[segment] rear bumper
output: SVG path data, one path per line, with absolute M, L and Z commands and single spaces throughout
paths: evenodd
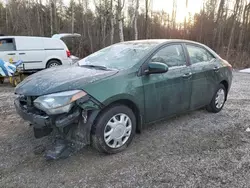
M 62 65 L 72 65 L 73 64 L 73 60 L 70 58 L 66 58 L 68 59 L 65 59 L 61 61 Z

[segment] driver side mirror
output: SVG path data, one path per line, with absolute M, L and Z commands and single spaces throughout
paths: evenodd
M 168 71 L 168 66 L 166 64 L 159 62 L 149 62 L 148 65 L 148 69 L 144 72 L 147 74 L 153 74 L 164 73 Z

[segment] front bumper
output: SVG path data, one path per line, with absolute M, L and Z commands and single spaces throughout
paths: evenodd
M 73 110 L 69 113 L 65 114 L 53 115 L 55 116 L 42 115 L 38 114 L 34 108 L 34 107 L 30 109 L 26 106 L 22 106 L 18 98 L 17 100 L 16 98 L 15 102 L 14 102 L 17 113 L 25 120 L 29 121 L 34 127 L 35 128 L 40 129 L 46 127 L 50 127 L 55 126 L 59 128 L 61 128 L 69 125 L 73 123 L 79 118 L 80 112 L 79 108 L 77 108 Z
M 46 136 L 50 134 L 54 128 L 62 128 L 62 129 L 67 126 L 76 125 L 72 127 L 78 136 L 78 138 L 83 137 L 81 142 L 86 144 L 90 143 L 91 128 L 94 122 L 102 107 L 102 104 L 97 101 L 93 98 L 87 96 L 78 100 L 75 105 L 68 113 L 53 115 L 49 115 L 42 111 L 34 107 L 32 102 L 34 99 L 27 98 L 24 100 L 23 96 L 19 96 L 14 102 L 17 113 L 25 120 L 29 121 L 32 125 L 34 130 L 34 134 L 36 138 L 40 138 Z M 68 130 L 70 129 L 65 129 Z
M 17 113 L 25 120 L 29 121 L 32 124 L 37 128 L 41 128 L 46 126 L 50 126 L 50 123 L 49 116 L 44 116 L 37 114 L 34 113 L 29 111 L 28 108 L 23 107 L 20 102 L 18 98 L 14 100 L 14 102 Z

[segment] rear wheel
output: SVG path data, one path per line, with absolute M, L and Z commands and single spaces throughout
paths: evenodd
M 224 85 L 222 84 L 220 84 L 217 89 L 213 98 L 211 102 L 207 107 L 207 110 L 210 112 L 217 113 L 221 111 L 224 105 L 226 100 L 227 92 Z
M 92 141 L 93 145 L 97 150 L 101 152 L 113 154 L 113 153 L 117 153 L 127 148 L 127 147 L 131 142 L 135 134 L 136 126 L 136 119 L 134 114 L 133 111 L 129 108 L 123 105 L 115 105 L 104 111 L 97 120 L 94 126 L 94 132 L 92 136 Z
M 47 64 L 46 68 L 56 67 L 62 64 L 61 63 L 59 60 L 50 60 Z
M 4 82 L 4 77 L 0 77 L 0 84 L 3 84 Z

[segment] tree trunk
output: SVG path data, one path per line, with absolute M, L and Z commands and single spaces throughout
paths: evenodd
M 57 17 L 57 4 L 56 0 L 52 0 L 54 1 L 54 26 L 55 30 L 54 28 L 55 32 L 58 32 Z
M 123 5 L 121 1 L 122 0 L 118 0 L 117 13 L 119 30 L 119 34 L 120 42 L 123 42 L 124 41 L 123 26 L 122 10 L 124 6 L 125 0 L 123 0 Z
M 229 42 L 228 44 L 226 58 L 227 56 L 227 60 L 229 58 L 230 52 L 234 37 L 235 28 L 238 16 L 239 4 L 240 4 L 242 0 L 236 0 L 236 2 L 234 8 L 233 23 L 230 34 Z
M 74 10 L 74 1 L 72 0 L 72 8 L 71 21 L 71 33 L 74 33 L 74 22 L 75 17 L 74 13 L 75 15 Z
M 139 0 L 136 0 L 135 8 L 134 17 L 134 22 L 133 20 L 134 24 L 134 28 L 135 40 L 138 40 L 138 29 L 137 24 L 138 14 L 139 4 Z
M 111 20 L 111 34 L 110 32 L 111 37 L 110 40 L 112 41 L 110 41 L 112 45 L 114 42 L 114 16 L 112 12 L 111 18 L 110 22 Z
M 177 5 L 176 0 L 173 0 L 172 14 L 172 27 L 174 31 L 176 27 L 176 13 Z
M 82 2 L 82 29 L 83 37 L 81 38 L 85 38 L 86 37 L 85 26 L 85 21 L 84 12 L 85 14 L 84 7 L 84 3 L 85 5 L 84 0 L 82 0 L 81 4 Z M 86 9 L 87 11 L 87 7 L 85 7 Z
M 90 41 L 91 53 L 95 52 L 94 51 L 93 46 L 93 40 L 90 30 L 90 26 L 88 26 L 88 36 Z
M 6 33 L 10 32 L 9 31 L 8 27 L 9 28 L 8 12 L 8 7 L 6 6 L 5 14 L 6 12 L 5 16 L 6 24 Z
M 110 36 L 110 40 L 111 46 L 114 42 L 114 14 L 113 10 L 114 12 L 113 5 L 113 0 L 111 0 L 110 5 L 110 21 L 111 27 Z
M 149 0 L 145 0 L 145 10 L 146 8 L 145 12 L 146 10 L 145 15 L 145 38 L 148 39 L 148 18 L 149 18 L 148 14 L 149 8 L 148 9 L 149 5 Z
M 188 10 L 188 0 L 186 0 L 186 5 L 185 9 L 186 13 L 185 11 L 184 25 L 184 29 L 186 35 L 187 32 L 187 14 L 186 14 Z
M 242 45 L 244 36 L 246 20 L 247 6 L 246 4 L 244 7 L 243 16 L 243 18 L 240 30 L 239 38 L 238 42 L 237 49 L 239 52 L 242 50 Z
M 50 31 L 51 37 L 54 33 L 53 28 L 53 11 L 52 0 L 50 0 Z
M 217 51 L 219 51 L 221 40 L 222 26 L 223 28 L 222 19 L 224 11 L 225 1 L 226 0 L 221 0 L 220 2 L 218 11 L 216 21 L 215 23 L 216 27 L 214 30 L 213 37 L 213 45 L 214 47 L 217 46 L 216 48 Z M 216 44 L 217 42 L 217 45 Z

